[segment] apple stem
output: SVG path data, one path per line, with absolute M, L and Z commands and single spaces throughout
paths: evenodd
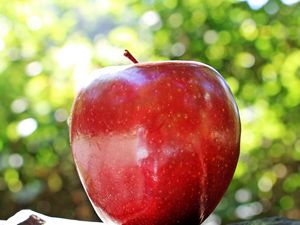
M 128 50 L 126 49 L 124 53 L 124 56 L 128 58 L 130 60 L 135 64 L 139 63 L 138 62 Z

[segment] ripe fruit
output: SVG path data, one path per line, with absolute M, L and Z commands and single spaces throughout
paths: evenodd
M 238 110 L 231 93 L 223 78 L 213 69 L 205 64 L 188 61 L 166 61 L 163 62 L 137 63 L 131 66 L 109 67 L 98 71 L 91 82 L 81 90 L 75 100 L 72 111 L 70 132 L 72 150 L 78 172 L 84 187 L 99 217 L 107 224 L 138 225 L 198 225 L 211 213 L 218 203 L 226 190 L 232 178 L 239 157 L 240 125 Z

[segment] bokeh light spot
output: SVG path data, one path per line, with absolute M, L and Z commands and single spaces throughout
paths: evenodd
M 177 42 L 179 43 L 175 43 L 171 48 L 171 54 L 176 57 L 182 56 L 185 53 L 186 49 L 185 45 L 183 43 Z
M 218 39 L 218 33 L 214 30 L 209 30 L 204 33 L 204 37 L 203 37 L 205 42 L 208 44 L 212 44 L 216 42 Z
M 153 11 L 146 11 L 142 16 L 140 20 L 141 25 L 148 27 L 150 27 L 156 29 L 156 30 L 160 28 L 162 24 L 161 25 L 161 20 L 160 16 L 157 12 Z
M 212 213 L 203 223 L 202 225 L 221 225 L 222 223 L 222 221 L 220 217 L 216 214 Z
M 240 27 L 240 31 L 243 37 L 247 40 L 251 41 L 255 39 L 258 35 L 258 31 L 256 26 L 256 22 L 254 20 L 250 19 L 245 19 L 247 20 L 244 20 Z
M 28 103 L 26 99 L 24 98 L 20 98 L 16 99 L 12 102 L 11 107 L 12 112 L 17 113 L 21 113 L 25 111 L 28 107 Z
M 26 74 L 29 76 L 36 76 L 41 73 L 43 68 L 41 63 L 37 61 L 29 63 L 26 67 Z
M 22 167 L 22 166 L 24 162 L 22 155 L 15 153 L 16 154 L 11 154 L 9 157 L 8 161 L 10 166 L 14 168 L 18 168 Z
M 291 5 L 295 4 L 299 2 L 299 0 L 281 0 L 282 2 L 283 3 L 287 5 Z
M 241 219 L 249 219 L 257 215 L 258 215 L 263 212 L 263 207 L 261 203 L 259 202 L 252 202 L 254 203 L 249 203 L 238 206 L 235 211 L 236 216 Z
M 246 52 L 242 52 L 237 55 L 235 61 L 236 59 L 236 64 L 242 67 L 247 68 L 252 68 L 250 67 L 254 66 L 255 62 L 255 57 L 250 53 Z
M 28 118 L 19 122 L 17 126 L 17 132 L 21 137 L 25 137 L 30 135 L 36 130 L 38 125 L 36 120 L 32 118 Z
M 54 116 L 56 121 L 59 122 L 63 122 L 67 120 L 68 118 L 68 113 L 66 109 L 59 109 L 55 111 Z
M 40 17 L 36 16 L 30 16 L 27 21 L 27 24 L 30 29 L 36 31 L 34 30 L 39 30 L 43 25 L 43 23 Z
M 183 21 L 183 16 L 179 13 L 174 13 L 172 14 L 171 14 L 168 20 L 169 23 L 171 27 L 176 28 L 180 27 L 182 25 Z
M 251 194 L 250 190 L 243 188 L 239 189 L 238 189 L 235 194 L 235 199 L 238 201 L 236 202 L 243 203 L 250 201 L 252 198 L 252 192 Z
M 247 2 L 250 8 L 254 10 L 257 10 L 264 6 L 268 1 L 269 0 L 247 0 Z

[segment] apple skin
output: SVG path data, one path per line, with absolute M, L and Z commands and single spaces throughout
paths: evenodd
M 198 225 L 204 221 L 217 205 L 225 192 L 232 178 L 238 161 L 240 144 L 240 122 L 238 110 L 232 95 L 226 83 L 219 73 L 212 68 L 204 64 L 190 61 L 166 61 L 162 62 L 139 63 L 131 66 L 111 67 L 99 70 L 88 84 L 82 88 L 74 101 L 70 123 L 70 138 L 73 155 L 77 170 L 83 185 L 99 217 L 107 224 L 134 225 Z

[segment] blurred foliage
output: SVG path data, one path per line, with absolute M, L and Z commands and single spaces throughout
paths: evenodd
M 0 218 L 6 218 L 23 208 L 30 208 L 49 215 L 82 219 L 97 219 L 83 191 L 74 167 L 69 145 L 67 120 L 74 95 L 81 83 L 93 69 L 110 65 L 129 63 L 122 55 L 123 49 L 127 47 L 141 61 L 177 59 L 202 61 L 216 68 L 227 80 L 239 105 L 242 123 L 242 137 L 240 161 L 233 181 L 223 200 L 208 221 L 209 225 L 225 223 L 230 221 L 270 215 L 282 215 L 300 219 L 300 12 L 300 4 L 295 0 L 234 1 L 220 0 L 163 0 L 124 1 L 118 0 L 51 0 L 0 0 L 0 11 L 0 189 Z

